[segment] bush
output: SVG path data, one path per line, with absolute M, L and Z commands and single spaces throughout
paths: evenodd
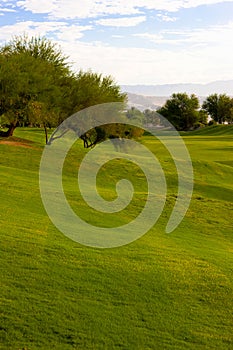
M 217 125 L 217 122 L 212 119 L 211 119 L 208 124 L 208 126 Z

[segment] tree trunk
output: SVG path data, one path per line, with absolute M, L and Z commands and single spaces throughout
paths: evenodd
M 47 145 L 48 143 L 48 134 L 46 125 L 44 123 L 44 127 L 46 142 Z
M 17 125 L 15 124 L 17 123 L 11 123 L 7 131 L 2 131 L 0 132 L 0 136 L 4 137 L 8 137 L 13 136 L 13 133 Z

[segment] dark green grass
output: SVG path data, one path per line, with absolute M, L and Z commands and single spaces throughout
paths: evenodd
M 168 186 L 168 195 L 165 209 L 157 224 L 142 238 L 124 247 L 102 250 L 84 247 L 70 240 L 57 230 L 49 220 L 41 202 L 38 181 L 39 164 L 44 142 L 43 130 L 17 129 L 15 135 L 35 142 L 29 148 L 0 144 L 1 157 L 0 264 L 0 349 L 7 349 L 143 349 L 233 349 L 233 343 L 233 297 L 233 240 L 232 229 L 233 175 L 232 132 L 218 137 L 214 134 L 189 136 L 183 136 L 193 160 L 195 184 L 192 202 L 185 218 L 178 228 L 171 234 L 163 233 L 173 206 L 177 189 L 177 178 L 173 161 L 162 145 L 149 136 L 142 140 L 158 157 L 166 174 Z M 80 198 L 75 184 L 78 165 L 85 153 L 80 143 L 70 152 L 64 172 L 64 185 L 67 196 L 76 212 L 90 218 L 90 210 Z M 135 182 L 136 190 L 134 201 L 128 212 L 129 216 L 136 214 L 142 199 L 141 194 L 146 188 L 140 170 L 121 162 L 121 173 Z M 107 199 L 113 199 L 116 193 L 114 183 L 118 179 L 117 162 L 105 166 L 98 182 L 100 193 Z M 106 226 L 127 221 L 126 212 L 119 216 L 115 216 L 107 221 Z M 95 213 L 93 220 L 97 225 L 101 225 L 103 217 Z

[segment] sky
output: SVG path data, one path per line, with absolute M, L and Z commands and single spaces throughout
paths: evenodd
M 86 71 L 90 69 L 94 72 L 112 76 L 118 84 L 124 85 L 145 84 L 206 83 L 218 80 L 229 80 L 233 78 L 233 1 L 208 0 L 88 0 L 0 0 L 0 45 L 6 44 L 14 35 L 44 36 L 56 43 L 60 46 L 64 54 L 69 56 L 73 71 L 82 70 Z

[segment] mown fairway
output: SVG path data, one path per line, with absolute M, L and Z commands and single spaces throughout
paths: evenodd
M 0 246 L 0 349 L 20 350 L 55 349 L 59 350 L 80 349 L 123 349 L 128 350 L 165 349 L 217 349 L 228 350 L 233 349 L 233 238 L 232 230 L 233 204 L 233 127 L 226 126 L 209 128 L 183 136 L 193 161 L 195 184 L 192 202 L 185 218 L 178 228 L 171 234 L 164 233 L 168 218 L 174 204 L 177 191 L 177 178 L 174 164 L 164 147 L 150 136 L 145 136 L 141 142 L 156 153 L 166 174 L 168 187 L 167 202 L 163 213 L 156 225 L 140 239 L 126 246 L 112 249 L 100 249 L 88 248 L 70 240 L 54 227 L 47 215 L 41 201 L 39 189 L 39 167 L 44 141 L 43 130 L 18 129 L 14 135 L 33 143 L 16 144 L 12 142 L 0 144 L 1 155 L 0 166 L 1 175 Z M 97 215 L 81 201 L 76 187 L 77 169 L 84 152 L 80 142 L 70 151 L 64 173 L 64 186 L 67 197 L 75 211 L 94 224 L 101 225 L 103 214 Z M 131 206 L 119 216 L 104 217 L 106 227 L 124 223 L 138 212 L 145 192 L 145 186 L 142 172 L 126 162 L 121 162 L 121 173 L 134 181 L 136 194 Z M 105 166 L 97 182 L 104 199 L 113 199 L 115 195 L 115 184 L 118 178 L 117 161 Z

